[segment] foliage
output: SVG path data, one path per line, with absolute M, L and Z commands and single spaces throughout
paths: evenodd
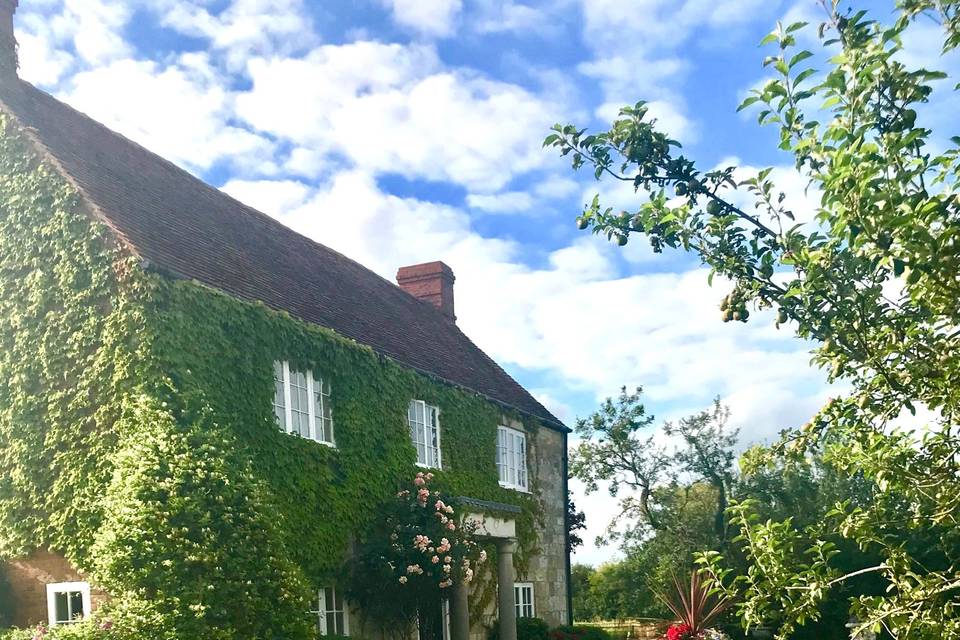
M 138 617 L 140 631 L 154 638 L 213 637 L 261 638 L 278 634 L 293 638 L 309 636 L 310 628 L 306 615 L 308 586 L 288 556 L 273 551 L 282 548 L 280 532 L 283 522 L 270 508 L 248 460 L 235 454 L 237 448 L 229 433 L 216 424 L 207 410 L 195 416 L 177 408 L 173 393 L 165 403 L 147 397 L 126 412 L 118 426 L 123 441 L 130 440 L 118 449 L 113 480 L 105 497 L 104 523 L 92 550 L 94 572 L 100 585 L 112 595 L 113 615 L 120 627 L 127 627 L 130 617 Z M 164 612 L 147 629 L 142 621 L 153 619 L 143 613 Z
M 597 619 L 596 609 L 591 592 L 591 578 L 598 570 L 589 565 L 578 563 L 571 565 L 571 582 L 570 586 L 573 611 L 573 620 L 581 622 Z
M 534 617 L 518 617 L 516 621 L 517 640 L 549 640 L 549 626 L 544 620 Z M 491 626 L 487 635 L 487 640 L 499 640 L 499 624 L 495 621 L 493 625 Z
M 958 179 L 960 175 L 960 138 L 935 138 L 918 113 L 945 74 L 905 67 L 901 44 L 917 19 L 938 19 L 944 28 L 944 51 L 960 45 L 960 11 L 956 2 L 901 0 L 893 24 L 880 24 L 863 12 L 841 15 L 836 4 L 824 3 L 828 18 L 819 30 L 824 45 L 821 57 L 796 47 L 805 23 L 780 26 L 763 41 L 777 48 L 763 62 L 776 76 L 747 99 L 741 107 L 759 106 L 759 122 L 779 128 L 781 149 L 792 154 L 798 171 L 820 197 L 815 219 L 794 220 L 800 212 L 788 211 L 768 169 L 738 184 L 733 167 L 701 172 L 693 161 L 678 153 L 679 144 L 658 131 L 643 101 L 625 109 L 609 131 L 591 135 L 571 125 L 558 125 L 544 143 L 572 156 L 575 169 L 589 163 L 597 178 L 606 175 L 630 182 L 647 197 L 635 211 L 613 212 L 594 198 L 577 223 L 625 243 L 635 234 L 646 235 L 657 253 L 671 246 L 694 252 L 717 274 L 732 281 L 735 289 L 720 303 L 722 320 L 748 321 L 752 310 L 772 308 L 778 326 L 789 326 L 801 337 L 821 341 L 813 359 L 851 391 L 827 404 L 807 426 L 786 433 L 782 442 L 749 462 L 764 464 L 764 458 L 796 459 L 812 451 L 849 476 L 872 479 L 874 502 L 860 506 L 841 500 L 824 519 L 800 531 L 789 523 L 758 519 L 751 502 L 732 505 L 734 520 L 742 532 L 748 571 L 734 579 L 715 552 L 702 558 L 728 590 L 740 596 L 740 612 L 746 625 L 758 625 L 776 611 L 780 637 L 787 637 L 799 625 L 820 615 L 819 606 L 830 593 L 868 573 L 875 573 L 888 587 L 880 594 L 857 596 L 851 607 L 865 627 L 884 628 L 899 638 L 960 638 L 960 563 L 957 520 L 960 497 L 958 414 L 960 407 L 960 312 Z M 841 571 L 839 546 L 826 540 L 837 534 L 881 561 Z M 925 408 L 940 414 L 920 431 L 898 429 L 895 418 Z M 909 545 L 916 537 L 925 541 L 922 550 Z M 810 64 L 825 57 L 823 72 Z M 751 199 L 754 209 L 736 204 Z
M 611 640 L 610 634 L 602 628 L 588 625 L 562 625 L 551 630 L 549 636 L 551 640 Z
M 673 579 L 673 590 L 658 595 L 679 623 L 666 632 L 669 639 L 672 630 L 678 638 L 698 639 L 703 634 L 717 625 L 723 612 L 733 604 L 727 596 L 715 594 L 709 584 L 705 582 L 699 571 L 690 573 L 689 584 L 684 584 L 674 574 Z
M 684 540 L 696 535 L 703 527 L 692 526 L 687 512 L 688 498 L 704 498 L 712 503 L 711 513 L 717 540 L 710 548 L 717 546 L 726 537 L 724 513 L 733 477 L 733 444 L 738 433 L 727 428 L 729 413 L 717 400 L 712 408 L 664 426 L 665 433 L 679 435 L 683 447 L 671 453 L 656 441 L 653 432 L 654 416 L 648 414 L 641 400 L 641 389 L 629 394 L 624 387 L 616 402 L 608 398 L 598 411 L 577 423 L 576 431 L 581 440 L 570 457 L 571 475 L 585 483 L 587 494 L 597 490 L 603 481 L 612 496 L 619 496 L 624 489 L 629 490 L 619 501 L 621 512 L 608 529 L 610 540 L 620 540 L 626 545 L 641 541 L 653 532 L 666 532 Z M 680 491 L 677 479 L 682 476 L 705 482 L 712 491 Z M 632 529 L 616 530 L 616 524 L 631 523 Z
M 569 549 L 572 551 L 583 545 L 583 541 L 578 532 L 586 528 L 586 514 L 578 510 L 571 496 L 568 494 L 567 505 L 567 511 L 566 518 Z
M 530 496 L 499 487 L 495 463 L 496 430 L 505 410 L 482 397 L 415 372 L 334 333 L 273 310 L 146 269 L 87 208 L 74 186 L 63 178 L 8 117 L 0 116 L 0 415 L 0 558 L 18 557 L 38 548 L 60 553 L 114 596 L 105 609 L 123 630 L 156 638 L 175 637 L 179 630 L 194 638 L 307 637 L 301 601 L 318 587 L 338 582 L 351 542 L 371 526 L 377 513 L 357 505 L 378 504 L 396 493 L 400 481 L 414 472 L 414 453 L 405 419 L 409 399 L 419 398 L 441 407 L 445 469 L 437 474 L 437 485 L 447 492 L 519 506 L 516 569 L 524 572 L 530 553 L 536 553 L 543 512 L 535 480 Z M 331 379 L 337 449 L 280 432 L 272 412 L 272 362 L 278 358 Z M 536 436 L 537 422 L 506 412 Z M 484 603 L 493 599 L 492 584 L 476 596 Z M 530 436 L 531 460 L 535 465 L 538 439 Z
M 475 573 L 487 561 L 487 553 L 475 539 L 476 522 L 465 522 L 456 513 L 455 498 L 430 489 L 435 474 L 418 471 L 410 488 L 401 490 L 393 499 L 378 507 L 379 520 L 351 561 L 350 599 L 370 617 L 374 618 L 383 632 L 413 629 L 420 611 L 439 610 L 441 601 L 451 597 L 453 584 L 474 582 Z M 424 617 L 420 622 L 420 633 L 433 638 L 436 630 L 422 628 L 432 620 Z

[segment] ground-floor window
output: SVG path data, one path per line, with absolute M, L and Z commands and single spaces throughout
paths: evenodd
M 417 622 L 417 640 L 451 640 L 451 612 L 449 600 L 444 599 L 439 604 L 438 608 L 430 608 L 418 611 Z
M 46 584 L 49 625 L 54 626 L 74 623 L 85 619 L 89 614 L 91 609 L 90 594 L 90 588 L 88 582 L 69 582 Z
M 316 602 L 317 608 L 310 612 L 316 617 L 318 630 L 321 635 L 349 636 L 349 623 L 343 598 L 341 594 L 333 587 L 319 589 Z
M 532 583 L 516 583 L 514 587 L 515 593 L 515 598 L 516 614 L 517 618 L 526 617 L 535 617 L 534 598 L 534 588 Z

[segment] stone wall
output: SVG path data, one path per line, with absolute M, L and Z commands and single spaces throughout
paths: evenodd
M 28 627 L 47 622 L 48 617 L 46 585 L 53 583 L 85 581 L 83 575 L 71 566 L 69 562 L 61 555 L 44 551 L 37 551 L 26 557 L 12 560 L 6 563 L 4 569 L 11 588 L 11 594 L 13 598 L 13 626 Z M 91 605 L 94 610 L 106 599 L 106 594 L 91 586 Z
M 531 558 L 528 575 L 517 575 L 517 582 L 530 582 L 534 584 L 534 600 L 536 616 L 543 619 L 552 626 L 568 623 L 568 612 L 566 562 L 567 555 L 566 540 L 566 500 L 563 469 L 564 435 L 552 429 L 539 428 L 534 439 L 528 435 L 528 441 L 532 441 L 528 454 L 532 472 L 536 474 L 536 485 L 543 508 L 544 516 L 543 527 L 539 543 L 540 553 Z

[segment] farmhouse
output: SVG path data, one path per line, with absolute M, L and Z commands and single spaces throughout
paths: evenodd
M 72 624 L 111 600 L 149 613 L 154 601 L 190 610 L 209 625 L 237 630 L 237 637 L 264 637 L 272 622 L 244 609 L 259 599 L 276 603 L 274 616 L 284 615 L 290 585 L 307 585 L 312 606 L 302 612 L 326 635 L 360 635 L 365 615 L 345 597 L 344 579 L 355 543 L 376 518 L 376 506 L 421 469 L 429 469 L 462 511 L 483 519 L 486 544 L 497 560 L 470 590 L 460 585 L 443 611 L 445 635 L 461 640 L 498 624 L 501 640 L 514 639 L 516 616 L 536 616 L 558 625 L 569 621 L 566 460 L 567 428 L 471 341 L 456 325 L 453 271 L 441 261 L 399 268 L 396 284 L 230 197 L 18 78 L 12 21 L 18 0 L 0 0 L 0 557 L 12 597 L 11 618 L 16 626 Z

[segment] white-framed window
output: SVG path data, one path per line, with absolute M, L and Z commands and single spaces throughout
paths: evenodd
M 528 476 L 526 456 L 526 435 L 521 431 L 500 425 L 497 436 L 497 464 L 500 484 L 505 487 L 528 492 Z
M 279 425 L 284 431 L 331 446 L 335 446 L 332 414 L 330 404 L 330 384 L 310 371 L 297 371 L 292 369 L 287 361 L 275 361 L 274 366 L 274 379 L 275 393 L 273 403 L 275 415 Z
M 534 598 L 534 588 L 532 583 L 517 583 L 514 585 L 516 609 L 516 618 L 526 617 L 530 618 L 535 617 Z
M 412 441 L 417 451 L 417 464 L 421 466 L 438 469 L 442 468 L 439 416 L 439 409 L 420 400 L 412 400 L 409 406 L 408 413 L 408 421 Z
M 48 615 L 49 625 L 53 626 L 76 623 L 84 619 L 91 613 L 90 587 L 87 582 L 66 582 L 46 584 Z
M 347 608 L 341 594 L 333 587 L 319 589 L 316 604 L 317 608 L 310 613 L 316 617 L 318 632 L 323 635 L 349 636 L 349 621 L 347 613 Z
M 442 640 L 451 640 L 451 609 L 449 599 L 445 599 L 441 602 L 440 611 L 440 617 L 432 621 L 433 624 L 440 624 Z M 422 619 L 426 616 L 422 610 L 418 610 L 416 622 L 416 640 L 426 640 L 425 635 L 423 632 Z M 431 610 L 435 614 L 435 610 Z

